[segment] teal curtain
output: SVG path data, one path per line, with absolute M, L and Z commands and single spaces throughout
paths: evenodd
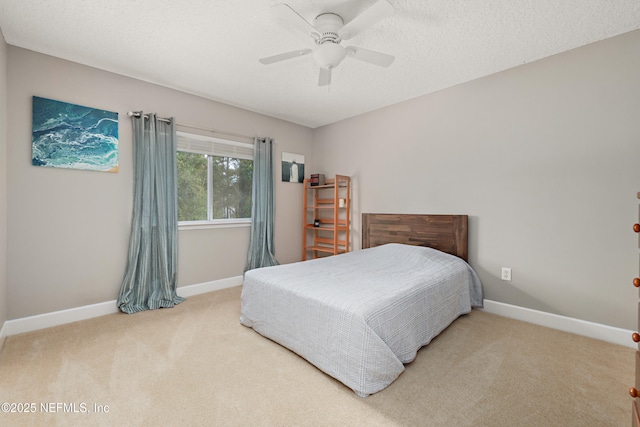
M 273 149 L 274 141 L 270 138 L 256 138 L 254 142 L 254 156 L 252 190 L 252 216 L 250 241 L 245 272 L 252 269 L 276 265 L 279 264 L 275 258 L 274 239 L 274 180 Z
M 176 134 L 174 120 L 158 120 L 155 114 L 144 115 L 141 111 L 138 116 L 132 116 L 133 134 L 134 194 L 127 267 L 117 301 L 118 308 L 125 313 L 131 313 L 164 307 L 172 307 L 185 299 L 176 295 L 177 261 L 177 187 Z

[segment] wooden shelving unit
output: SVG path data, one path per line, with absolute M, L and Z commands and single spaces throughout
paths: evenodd
M 303 212 L 303 228 L 302 259 L 304 260 L 348 252 L 350 245 L 351 208 L 351 181 L 349 176 L 337 175 L 333 178 L 326 178 L 324 185 L 311 186 L 309 178 L 305 178 L 304 183 Z M 319 220 L 319 226 L 314 225 L 314 220 Z

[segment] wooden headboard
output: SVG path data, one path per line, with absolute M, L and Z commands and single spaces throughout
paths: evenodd
M 384 214 L 362 213 L 362 249 L 373 247 L 389 243 L 400 243 L 412 245 L 431 247 L 459 257 L 466 261 L 468 260 L 468 215 L 439 215 L 417 214 Z

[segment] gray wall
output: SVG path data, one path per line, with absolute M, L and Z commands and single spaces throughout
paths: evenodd
M 470 262 L 480 275 L 488 299 L 628 329 L 637 328 L 637 292 L 630 282 L 638 273 L 637 239 L 630 226 L 639 219 L 636 195 L 640 188 L 640 30 L 607 40 L 315 130 L 312 156 L 323 173 L 352 175 L 354 182 L 355 247 L 360 244 L 360 216 L 361 212 L 454 213 L 470 215 Z M 499 277 L 502 266 L 512 268 L 513 282 L 503 282 Z
M 275 159 L 279 178 L 281 151 L 305 154 L 310 164 L 311 129 L 177 91 L 15 47 L 8 46 L 8 128 L 7 241 L 7 283 L 8 319 L 12 319 L 113 300 L 117 297 L 126 263 L 132 201 L 133 177 L 131 135 L 131 120 L 125 115 L 128 110 L 155 112 L 164 117 L 174 116 L 178 122 L 248 135 L 271 136 L 277 140 Z M 119 173 L 112 173 L 38 167 L 31 165 L 31 112 L 33 95 L 119 112 Z M 241 275 L 245 264 L 249 235 L 249 227 L 179 231 L 179 287 Z M 276 179 L 276 256 L 282 263 L 300 259 L 302 190 L 300 185 L 281 182 Z M 0 281 L 0 299 L 4 283 Z
M 6 153 L 7 139 L 7 81 L 6 77 L 7 61 L 7 46 L 0 30 L 0 331 L 7 319 L 7 298 L 6 294 L 7 280 L 6 268 L 7 238 L 7 167 Z
M 629 282 L 638 273 L 637 240 L 630 226 L 638 220 L 638 182 L 640 87 L 640 32 L 637 31 L 318 129 L 313 130 L 216 102 L 0 43 L 0 96 L 0 129 L 8 129 L 6 138 L 0 131 L 0 170 L 7 170 L 6 178 L 0 174 L 0 239 L 7 242 L 6 260 L 0 245 L 0 266 L 8 272 L 0 275 L 0 321 L 116 299 L 124 269 L 130 222 L 132 191 L 131 126 L 125 112 L 138 109 L 176 117 L 178 121 L 245 134 L 277 138 L 276 160 L 283 150 L 306 155 L 307 171 L 351 174 L 354 181 L 354 248 L 360 245 L 360 216 L 361 212 L 464 213 L 471 215 L 470 261 L 482 278 L 488 299 L 635 330 L 637 293 Z M 35 95 L 117 111 L 120 115 L 120 170 L 117 174 L 31 167 L 31 97 Z M 240 275 L 244 265 L 249 229 L 241 228 L 180 231 L 179 287 Z M 299 260 L 302 191 L 300 185 L 280 182 L 279 160 L 276 173 L 276 252 L 281 263 Z M 501 266 L 513 268 L 513 282 L 498 280 Z

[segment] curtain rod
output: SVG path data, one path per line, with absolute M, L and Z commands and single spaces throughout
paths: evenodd
M 136 112 L 130 111 L 126 114 L 130 117 L 140 117 L 141 115 L 141 113 L 140 112 Z M 171 120 L 168 118 L 162 118 L 158 117 L 157 119 L 160 121 L 167 123 L 171 123 Z M 144 118 L 147 119 L 150 117 L 146 114 L 144 114 Z
M 219 130 L 181 123 L 176 122 L 177 126 L 185 127 L 213 133 L 215 133 L 243 138 L 251 139 L 252 141 L 256 137 L 252 136 L 246 135 L 229 132 Z M 130 111 L 126 114 L 130 117 L 140 117 L 141 113 L 139 112 Z M 167 118 L 162 118 L 158 117 L 157 120 L 167 123 L 171 123 L 171 119 Z M 144 113 L 144 118 L 148 119 L 148 115 Z

